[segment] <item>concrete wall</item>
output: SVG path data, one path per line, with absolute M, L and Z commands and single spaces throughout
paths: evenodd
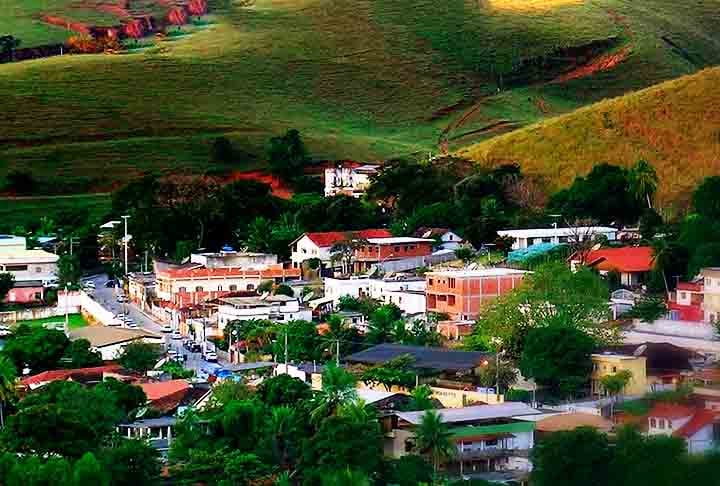
M 64 316 L 66 310 L 56 307 L 36 307 L 38 308 L 25 309 L 17 311 L 0 312 L 0 323 L 14 323 L 23 320 L 27 320 L 42 319 L 52 317 Z M 79 313 L 80 311 L 79 307 L 70 307 L 68 310 L 69 313 Z
M 58 292 L 58 300 L 57 309 L 60 314 L 64 314 L 66 306 L 70 309 L 76 309 L 69 312 L 80 312 L 86 315 L 92 320 L 104 325 L 110 324 L 114 318 L 113 313 L 107 310 L 83 291 L 71 291 L 66 295 L 64 291 Z

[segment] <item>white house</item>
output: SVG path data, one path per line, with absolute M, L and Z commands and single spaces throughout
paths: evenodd
M 85 339 L 89 341 L 91 348 L 99 352 L 103 360 L 108 361 L 117 359 L 127 345 L 133 342 L 142 342 L 160 345 L 164 345 L 164 336 L 139 329 L 127 329 L 115 327 L 99 326 L 87 326 L 87 327 L 71 330 L 69 336 L 71 340 Z
M 371 279 L 367 277 L 331 278 L 330 276 L 323 279 L 325 292 L 325 297 L 332 299 L 334 305 L 338 304 L 341 297 L 347 296 L 355 298 L 361 298 L 370 297 L 370 291 Z
M 385 303 L 395 303 L 405 314 L 416 314 L 425 312 L 425 293 L 426 281 L 424 277 L 397 275 L 378 279 L 363 277 L 352 277 L 344 279 L 336 278 L 325 278 L 325 296 L 333 300 L 334 305 L 338 304 L 341 297 L 348 296 L 355 298 L 369 297 Z
M 329 197 L 342 194 L 358 198 L 362 197 L 371 182 L 371 177 L 378 173 L 378 166 L 369 164 L 360 165 L 355 163 L 345 163 L 332 168 L 325 169 L 324 176 L 325 185 L 324 192 L 325 196 Z
M 700 408 L 692 408 L 670 403 L 657 403 L 648 414 L 648 435 L 664 435 L 680 437 L 686 441 L 688 452 L 692 454 L 700 454 L 713 450 L 720 439 L 720 411 Z
M 575 241 L 581 241 L 601 235 L 606 236 L 609 241 L 613 241 L 617 239 L 618 230 L 616 228 L 596 226 L 596 227 L 556 228 L 522 229 L 514 230 L 506 230 L 498 231 L 497 234 L 502 237 L 510 237 L 514 239 L 512 250 L 524 249 L 536 244 L 546 243 L 559 244 Z
M 10 235 L 0 235 L 0 272 L 13 274 L 16 282 L 38 281 L 45 284 L 55 280 L 57 276 L 57 263 L 59 259 L 57 255 L 38 249 L 26 249 L 26 238 Z
M 335 244 L 346 240 L 353 239 L 388 238 L 393 235 L 387 230 L 383 229 L 368 229 L 364 230 L 356 231 L 309 232 L 302 235 L 290 244 L 291 248 L 291 260 L 294 268 L 300 268 L 303 262 L 317 258 L 325 267 L 331 263 L 331 249 Z
M 435 250 L 455 250 L 466 244 L 466 241 L 456 233 L 447 228 L 420 227 L 415 233 L 414 236 L 420 238 L 434 239 L 440 241 Z
M 219 330 L 223 331 L 228 322 L 239 320 L 269 320 L 281 322 L 287 322 L 295 320 L 312 321 L 312 311 L 305 307 L 301 306 L 297 298 L 283 295 L 268 295 L 257 297 L 233 297 L 221 298 L 218 308 L 218 322 Z

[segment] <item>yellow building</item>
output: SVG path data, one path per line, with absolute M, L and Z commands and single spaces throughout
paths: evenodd
M 591 380 L 592 394 L 598 396 L 604 396 L 606 394 L 601 382 L 602 378 L 609 375 L 613 375 L 624 370 L 630 371 L 632 375 L 623 393 L 625 395 L 643 395 L 648 391 L 647 372 L 647 359 L 643 356 L 636 356 L 632 354 L 626 354 L 609 351 L 591 355 L 593 367 L 592 368 Z

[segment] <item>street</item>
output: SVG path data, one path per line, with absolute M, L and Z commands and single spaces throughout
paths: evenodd
M 184 366 L 196 372 L 196 376 L 201 376 L 223 366 L 221 363 L 212 363 L 204 360 L 201 353 L 192 353 L 183 347 L 181 339 L 172 339 L 170 333 L 163 333 L 161 324 L 155 321 L 150 315 L 145 313 L 136 305 L 132 303 L 117 303 L 117 298 L 123 291 L 115 287 L 106 287 L 108 280 L 107 275 L 96 275 L 91 278 L 83 279 L 83 282 L 92 281 L 95 285 L 94 300 L 115 315 L 122 313 L 130 316 L 140 329 L 164 336 L 166 350 L 174 349 L 180 356 L 187 356 Z

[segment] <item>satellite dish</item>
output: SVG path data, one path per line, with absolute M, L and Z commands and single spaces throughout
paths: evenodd
M 640 356 L 646 351 L 647 347 L 647 345 L 645 344 L 643 344 L 636 349 L 633 354 L 635 357 L 639 357 Z

